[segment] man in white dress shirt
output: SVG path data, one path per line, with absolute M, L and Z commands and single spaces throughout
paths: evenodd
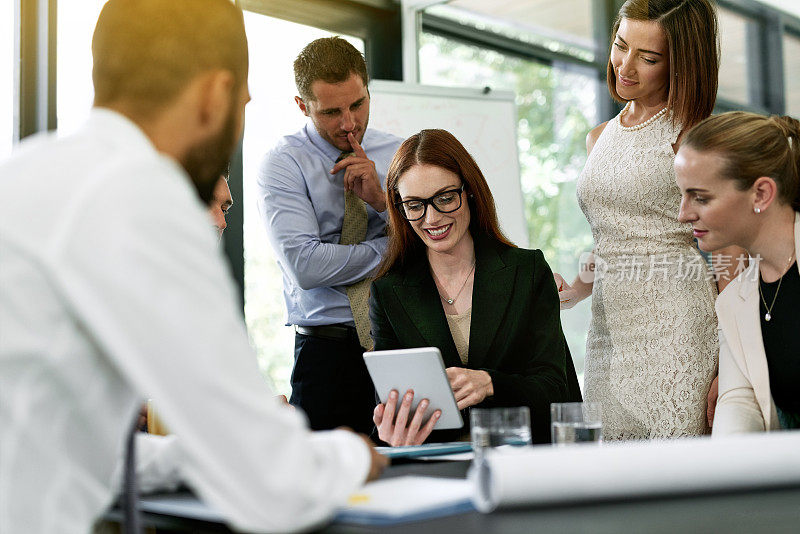
M 87 124 L 72 136 L 42 135 L 24 143 L 0 168 L 0 195 L 9 202 L 0 217 L 0 533 L 85 532 L 115 497 L 114 471 L 126 434 L 145 394 L 157 399 L 161 416 L 175 435 L 159 469 L 171 478 L 180 477 L 238 528 L 253 531 L 294 531 L 326 520 L 367 477 L 375 477 L 385 463 L 361 436 L 345 431 L 310 433 L 301 413 L 280 406 L 260 375 L 237 306 L 233 287 L 204 208 L 241 132 L 244 105 L 247 101 L 247 50 L 242 14 L 227 0 L 110 0 L 103 9 L 93 38 L 95 107 Z M 158 438 L 141 435 L 136 448 L 143 457 Z

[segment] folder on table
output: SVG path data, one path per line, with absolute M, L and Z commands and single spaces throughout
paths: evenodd
M 448 442 L 444 443 L 434 443 L 412 446 L 390 447 L 375 447 L 378 452 L 390 458 L 413 458 L 454 454 L 468 452 L 472 451 L 470 442 Z
M 457 514 L 476 510 L 472 503 L 473 485 L 472 481 L 458 478 L 450 478 L 415 476 L 405 476 L 379 480 L 367 484 L 358 492 L 351 495 L 346 506 L 339 511 L 334 522 L 367 525 L 389 525 L 429 519 Z

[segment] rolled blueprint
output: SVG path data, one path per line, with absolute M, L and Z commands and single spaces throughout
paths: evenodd
M 544 446 L 505 451 L 488 451 L 484 461 L 475 463 L 470 474 L 475 484 L 474 504 L 479 511 L 488 512 L 498 507 L 606 500 L 686 493 L 695 493 L 776 486 L 800 485 L 800 431 L 767 433 L 720 438 L 690 438 L 670 441 L 593 444 L 578 444 L 561 447 Z

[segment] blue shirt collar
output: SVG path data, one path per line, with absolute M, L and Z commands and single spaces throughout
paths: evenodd
M 321 137 L 319 133 L 311 120 L 309 120 L 304 127 L 305 133 L 313 145 L 320 150 L 334 162 L 338 158 L 341 153 L 341 151 L 337 148 Z

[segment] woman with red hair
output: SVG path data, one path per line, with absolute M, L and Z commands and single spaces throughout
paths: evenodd
M 499 229 L 493 197 L 479 167 L 458 140 L 445 130 L 424 130 L 403 142 L 387 172 L 387 207 L 389 214 L 389 246 L 370 295 L 370 314 L 376 350 L 438 346 L 459 408 L 528 406 L 531 411 L 533 441 L 549 442 L 549 403 L 580 399 L 579 387 L 560 324 L 558 294 L 550 269 L 541 251 L 520 249 L 511 244 Z M 428 403 L 422 400 L 415 414 L 409 414 L 414 392 L 392 392 L 386 404 L 378 404 L 373 415 L 380 439 L 392 445 L 422 444 L 434 428 L 439 412 L 423 425 L 422 417 Z M 449 439 L 461 437 L 450 433 Z

